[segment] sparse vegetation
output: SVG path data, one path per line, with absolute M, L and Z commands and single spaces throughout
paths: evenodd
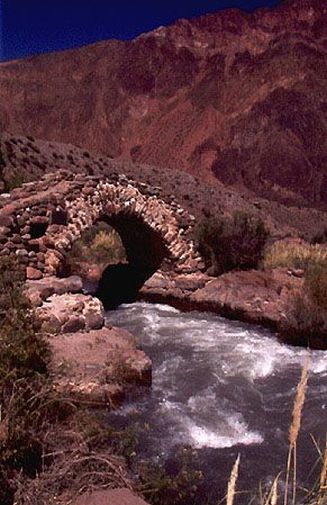
M 325 226 L 320 226 L 319 225 L 318 230 L 312 231 L 314 232 L 310 234 L 310 243 L 313 244 L 326 244 L 327 240 L 327 227 Z
M 318 307 L 321 312 L 327 314 L 327 265 L 323 264 L 314 264 L 309 267 L 306 272 L 305 279 L 305 288 L 308 294 L 314 305 Z
M 1 405 L 0 415 L 0 502 L 4 505 L 10 504 L 13 496 L 12 478 L 15 471 L 22 471 L 28 475 L 32 475 L 39 470 L 41 465 L 42 449 L 41 439 L 42 427 L 49 415 L 53 405 L 49 400 L 48 391 L 46 386 L 47 378 L 47 368 L 49 360 L 49 348 L 43 336 L 38 333 L 30 308 L 22 292 L 23 275 L 15 261 L 1 260 L 0 267 L 0 398 Z
M 5 167 L 5 163 L 2 151 L 1 150 L 0 148 L 0 167 L 1 175 L 4 167 Z
M 130 430 L 115 430 L 106 424 L 102 423 L 87 411 L 82 411 L 54 390 L 49 373 L 50 351 L 47 341 L 43 335 L 38 332 L 38 326 L 35 322 L 32 311 L 22 291 L 24 279 L 23 273 L 15 261 L 1 260 L 0 265 L 0 441 L 0 505 L 48 505 L 55 502 L 60 494 L 68 492 L 72 494 L 95 487 L 131 487 L 128 471 L 122 456 L 127 455 L 134 442 Z
M 264 250 L 269 234 L 263 222 L 259 219 L 242 212 L 235 212 L 232 218 L 207 218 L 199 224 L 195 231 L 195 239 L 210 271 L 211 274 L 217 275 L 235 269 L 239 269 L 244 270 L 258 267 L 263 257 Z
M 289 305 L 285 314 L 285 317 L 282 321 L 279 329 L 279 333 L 283 341 L 310 348 L 313 341 L 316 347 L 319 341 L 323 342 L 325 338 L 327 328 L 326 325 L 326 319 L 319 308 L 313 301 L 304 288 L 302 291 L 296 294 L 292 300 L 290 300 Z
M 117 232 L 105 223 L 99 223 L 99 224 L 91 228 L 84 233 L 80 240 L 75 242 L 67 258 L 68 266 L 69 270 L 73 273 L 80 273 L 81 263 L 85 262 L 105 267 L 106 266 L 126 261 L 126 254 L 120 238 Z
M 289 301 L 285 316 L 280 325 L 280 335 L 284 341 L 310 347 L 313 342 L 320 347 L 327 348 L 327 246 L 320 244 L 310 244 L 300 239 L 290 239 L 276 242 L 267 249 L 263 263 L 265 269 L 282 267 L 290 269 L 303 271 L 303 285 Z
M 302 287 L 289 302 L 285 316 L 280 325 L 280 334 L 283 339 L 288 342 L 311 347 L 312 344 L 319 347 L 327 348 L 327 266 L 324 259 L 320 263 L 315 256 L 313 261 L 312 257 L 305 264 L 304 282 Z M 320 260 L 319 254 L 318 259 Z
M 146 463 L 138 467 L 141 483 L 140 490 L 148 501 L 153 505 L 174 505 L 185 504 L 189 500 L 193 500 L 198 485 L 203 477 L 201 471 L 194 469 L 194 454 L 191 448 L 183 448 L 179 449 L 177 467 L 174 473 L 168 472 L 163 464 Z
M 317 244 L 310 244 L 299 239 L 295 239 L 291 240 L 285 240 L 276 242 L 267 249 L 263 264 L 265 268 L 272 268 L 283 267 L 307 270 L 309 268 L 316 265 L 319 266 L 323 266 L 327 268 L 327 247 Z

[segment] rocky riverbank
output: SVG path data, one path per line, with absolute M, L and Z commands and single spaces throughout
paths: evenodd
M 151 303 L 164 303 L 175 307 L 183 311 L 189 311 L 193 310 L 213 312 L 229 319 L 237 320 L 263 326 L 278 332 L 282 327 L 296 296 L 300 294 L 304 284 L 304 270 L 286 267 L 262 270 L 232 271 L 217 277 L 213 277 L 201 272 L 188 274 L 179 274 L 172 272 L 157 271 L 153 276 L 148 279 L 139 291 L 138 298 Z M 97 286 L 103 270 L 95 265 L 84 264 L 83 277 L 84 287 L 89 286 L 92 292 L 96 292 Z M 327 349 L 327 343 L 324 336 L 318 335 L 310 340 L 310 346 L 314 349 Z M 303 346 L 303 342 L 293 335 L 288 336 L 284 334 L 279 337 L 287 343 Z M 49 281 L 32 281 L 31 286 L 41 286 Z M 68 324 L 78 324 L 76 315 Z M 38 296 L 32 292 L 30 296 L 36 301 Z M 72 281 L 78 276 L 71 276 Z M 61 283 L 67 282 L 62 278 Z M 55 277 L 52 282 L 57 282 Z
M 151 386 L 152 366 L 150 358 L 142 351 L 138 349 L 135 337 L 127 331 L 120 328 L 115 328 L 106 324 L 103 305 L 98 299 L 83 293 L 82 279 L 76 275 L 63 279 L 49 277 L 37 280 L 27 280 L 25 287 L 25 292 L 33 307 L 42 332 L 48 337 L 51 350 L 51 376 L 53 388 L 59 395 L 67 398 L 80 408 L 110 408 L 118 406 L 123 400 L 127 392 L 137 386 Z M 90 490 L 69 502 L 78 505 L 89 503 L 101 505 L 106 503 L 132 505 L 146 505 L 145 501 L 127 488 L 117 488 L 104 490 Z M 61 496 L 60 503 L 66 503 L 65 497 Z
M 254 270 L 229 272 L 218 277 L 211 277 L 201 273 L 185 275 L 168 274 L 163 272 L 157 272 L 144 284 L 139 294 L 140 299 L 155 303 L 166 303 L 184 311 L 195 310 L 213 312 L 227 318 L 264 326 L 278 332 L 285 321 L 289 310 L 294 299 L 301 291 L 304 281 L 304 275 L 302 270 L 282 268 L 267 270 Z M 310 340 L 311 347 L 317 349 L 327 349 L 327 343 L 324 337 L 318 335 Z M 288 337 L 283 335 L 282 339 L 294 345 L 303 345 L 303 342 L 298 341 L 292 336 Z
M 63 279 L 52 277 L 26 282 L 26 294 L 35 309 L 35 315 L 41 326 L 41 331 L 48 335 L 52 353 L 52 374 L 55 388 L 82 403 L 95 406 L 116 405 L 121 402 L 128 390 L 135 385 L 151 386 L 151 360 L 145 353 L 137 348 L 135 337 L 123 329 L 110 327 L 105 323 L 104 310 L 102 304 L 97 298 L 82 293 L 82 279 L 76 276 Z

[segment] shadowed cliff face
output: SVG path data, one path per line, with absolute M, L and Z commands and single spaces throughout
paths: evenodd
M 108 41 L 75 50 L 0 64 L 0 127 L 19 133 L 28 133 L 43 138 L 74 143 L 104 153 L 138 162 L 184 170 L 213 182 L 218 179 L 225 183 L 248 189 L 264 197 L 297 202 L 299 195 L 312 203 L 327 202 L 327 8 L 321 0 L 294 0 L 272 10 L 260 10 L 250 15 L 231 10 L 190 20 L 181 20 L 168 28 L 159 28 L 130 42 Z

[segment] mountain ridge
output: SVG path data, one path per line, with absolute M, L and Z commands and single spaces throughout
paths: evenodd
M 289 0 L 272 9 L 261 9 L 250 14 L 233 9 L 178 22 L 138 36 L 131 41 L 104 41 L 80 48 L 0 64 L 0 128 L 20 134 L 31 134 L 37 137 L 82 145 L 92 150 L 135 162 L 183 170 L 214 184 L 217 180 L 256 195 L 292 204 L 322 206 L 327 203 L 327 8 L 316 0 Z

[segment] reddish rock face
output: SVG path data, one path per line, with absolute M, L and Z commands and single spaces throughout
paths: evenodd
M 108 41 L 80 49 L 0 64 L 0 128 L 23 134 L 30 133 L 37 137 L 75 143 L 96 151 L 149 164 L 185 170 L 213 182 L 220 180 L 225 183 L 249 189 L 262 196 L 286 201 L 319 203 L 327 201 L 327 142 L 327 10 L 324 2 L 317 0 L 291 0 L 272 10 L 261 10 L 250 15 L 231 10 L 190 20 L 181 20 L 168 28 L 159 28 L 130 42 Z
M 285 268 L 280 268 L 266 271 L 254 270 L 229 272 L 215 278 L 203 274 L 173 277 L 162 273 L 157 273 L 147 281 L 140 292 L 142 298 L 149 301 L 169 303 L 185 310 L 198 310 L 211 311 L 229 318 L 267 326 L 274 329 L 278 329 L 285 317 L 285 313 L 290 300 L 300 291 L 303 284 L 302 272 L 289 270 Z
M 73 505 L 139 505 L 147 505 L 145 501 L 133 493 L 129 489 L 123 488 L 118 489 L 108 490 L 99 490 L 84 494 L 77 498 L 73 503 Z

